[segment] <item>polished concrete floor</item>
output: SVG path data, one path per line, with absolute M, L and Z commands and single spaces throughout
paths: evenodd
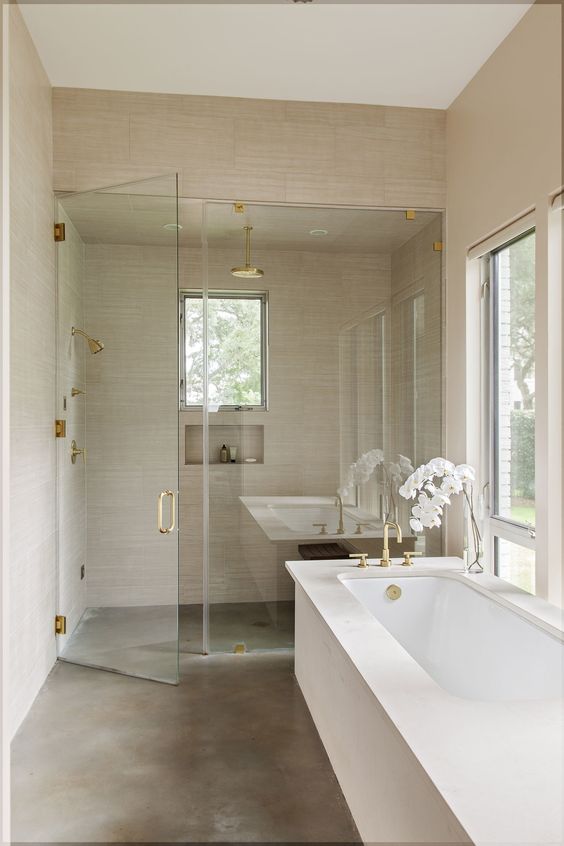
M 290 651 L 204 656 L 181 651 L 181 684 L 177 687 L 62 663 L 56 664 L 13 743 L 13 841 L 42 842 L 229 842 L 328 843 L 359 842 L 359 837 L 293 674 L 293 657 Z
M 60 655 L 66 661 L 173 683 L 177 678 L 176 638 L 178 626 L 180 652 L 202 654 L 202 604 L 180 606 L 177 620 L 177 606 L 108 607 L 87 609 Z M 259 651 L 292 648 L 294 644 L 294 601 L 212 604 L 209 613 L 209 652 Z

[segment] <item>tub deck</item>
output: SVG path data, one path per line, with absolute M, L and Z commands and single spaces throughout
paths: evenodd
M 562 611 L 490 575 L 466 575 L 458 558 L 419 559 L 409 571 L 398 563 L 388 569 L 358 569 L 350 561 L 290 562 L 286 566 L 296 583 L 296 675 L 363 839 L 368 841 L 497 844 L 555 845 L 564 842 L 562 799 L 564 795 L 564 703 L 561 698 L 487 701 L 454 696 L 438 684 L 343 583 L 339 576 L 351 579 L 440 576 L 461 582 L 539 626 L 552 638 L 563 639 Z M 477 650 L 488 650 L 487 632 L 469 632 Z

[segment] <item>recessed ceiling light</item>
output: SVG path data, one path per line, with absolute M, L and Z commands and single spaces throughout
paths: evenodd
M 317 237 L 323 237 L 328 235 L 329 234 L 328 230 L 324 229 L 313 229 L 308 233 L 312 236 Z
M 162 228 L 168 231 L 178 231 L 183 229 L 182 225 L 175 223 L 165 223 Z

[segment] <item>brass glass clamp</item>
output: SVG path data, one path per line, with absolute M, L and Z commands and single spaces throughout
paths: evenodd
M 404 551 L 404 558 L 403 563 L 402 561 L 403 566 L 413 566 L 413 563 L 411 559 L 414 556 L 418 556 L 422 555 L 422 552 L 416 551 Z
M 357 566 L 360 568 L 366 568 L 369 566 L 368 561 L 368 553 L 356 553 L 351 555 L 350 553 L 349 558 L 358 558 L 359 560 Z

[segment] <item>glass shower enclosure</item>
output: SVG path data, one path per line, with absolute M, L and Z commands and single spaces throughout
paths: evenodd
M 179 198 L 174 176 L 57 198 L 55 220 L 65 226 L 65 238 L 57 245 L 58 307 L 58 366 L 57 411 L 63 437 L 58 438 L 59 612 L 67 631 L 57 637 L 61 660 L 172 683 L 178 681 L 178 657 L 219 652 L 235 654 L 293 648 L 293 586 L 284 562 L 332 555 L 341 559 L 359 551 L 381 558 L 384 519 L 394 519 L 404 531 L 401 545 L 391 538 L 390 555 L 413 549 L 430 554 L 442 553 L 441 530 L 414 536 L 409 525 L 410 505 L 397 495 L 402 473 L 443 453 L 442 253 L 443 217 L 440 211 L 297 206 Z M 366 454 L 382 456 L 369 475 L 350 470 Z
M 170 683 L 178 681 L 178 534 L 176 530 L 178 481 L 178 410 L 177 263 L 178 211 L 176 175 L 56 198 L 55 219 L 62 239 L 57 245 L 57 379 L 58 551 L 58 653 L 61 660 Z
M 345 558 L 358 551 L 381 558 L 384 520 L 391 519 L 402 525 L 403 543 L 391 538 L 390 553 L 400 557 L 406 549 L 440 555 L 441 530 L 417 538 L 409 527 L 410 505 L 397 494 L 408 469 L 442 454 L 442 213 L 430 210 L 399 210 L 296 206 L 211 201 L 204 203 L 200 287 L 180 292 L 184 331 L 181 431 L 184 453 L 181 484 L 192 498 L 197 490 L 203 502 L 203 579 L 204 651 L 241 653 L 293 647 L 293 584 L 284 562 L 323 557 Z M 381 455 L 382 460 L 368 477 L 350 480 L 351 466 L 368 453 Z M 186 572 L 198 565 L 198 555 L 185 556 L 181 547 L 181 563 Z M 187 513 L 187 537 L 198 531 L 196 516 Z

